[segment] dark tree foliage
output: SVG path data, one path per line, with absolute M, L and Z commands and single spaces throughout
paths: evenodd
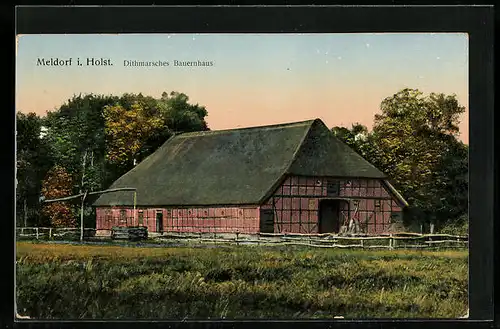
M 416 89 L 405 89 L 383 100 L 380 114 L 375 115 L 374 126 L 371 132 L 364 126 L 355 123 L 350 129 L 343 127 L 336 127 L 332 129 L 336 136 L 381 170 L 386 173 L 410 204 L 405 217 L 407 225 L 435 223 L 440 226 L 462 222 L 467 219 L 468 203 L 468 147 L 457 139 L 459 131 L 458 127 L 459 117 L 465 110 L 458 102 L 455 95 L 431 94 L 426 96 Z

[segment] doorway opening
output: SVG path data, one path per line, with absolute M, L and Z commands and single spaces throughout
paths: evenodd
M 163 232 L 163 213 L 161 211 L 157 211 L 159 212 L 156 212 L 156 232 L 161 233 Z
M 325 199 L 319 201 L 319 224 L 318 222 L 319 233 L 339 233 L 341 225 L 340 210 L 341 212 L 341 205 L 346 202 L 345 200 L 335 199 Z

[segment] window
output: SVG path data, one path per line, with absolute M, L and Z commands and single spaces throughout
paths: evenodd
M 138 215 L 138 223 L 141 227 L 143 224 L 144 214 L 142 210 L 139 210 Z
M 126 211 L 127 210 L 123 209 L 121 210 L 120 211 L 120 222 L 125 223 L 126 223 L 127 220 L 126 215 Z
M 327 196 L 338 196 L 340 187 L 339 186 L 339 182 L 335 181 L 329 181 L 327 184 Z
M 376 211 L 380 211 L 381 205 L 381 200 L 375 200 L 375 205 L 374 203 L 375 209 Z

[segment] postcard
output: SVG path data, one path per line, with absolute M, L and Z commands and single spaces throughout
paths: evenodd
M 17 319 L 56 320 L 163 320 L 449 318 L 468 317 L 468 151 L 468 35 L 463 33 L 331 33 L 306 34 L 278 33 L 159 34 L 30 34 L 17 36 L 16 77 L 16 308 Z

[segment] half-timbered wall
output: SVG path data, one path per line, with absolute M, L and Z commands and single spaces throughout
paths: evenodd
M 205 232 L 234 233 L 238 232 L 243 233 L 255 233 L 259 231 L 259 227 L 258 206 L 251 207 L 217 207 L 195 208 L 136 208 L 135 218 L 133 208 L 123 208 L 119 207 L 105 208 L 98 208 L 96 211 L 97 220 L 96 221 L 98 230 L 108 230 L 115 226 L 146 226 L 149 232 L 157 232 L 157 213 L 162 212 L 163 232 Z
M 284 182 L 275 192 L 271 198 L 261 208 L 274 210 L 274 232 L 313 233 L 318 233 L 319 202 L 323 199 L 343 199 L 347 201 L 340 203 L 340 211 L 339 218 L 342 225 L 348 225 L 348 221 L 351 217 L 358 221 L 361 229 L 368 233 L 381 233 L 388 229 L 391 222 L 391 216 L 401 216 L 401 208 L 379 180 L 373 179 L 355 179 L 351 180 L 316 177 L 289 177 Z

